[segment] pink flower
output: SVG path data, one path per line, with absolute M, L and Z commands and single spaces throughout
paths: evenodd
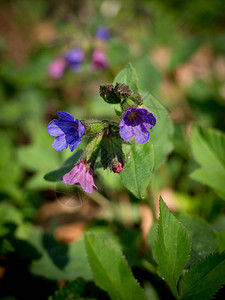
M 101 49 L 95 49 L 92 55 L 92 59 L 91 66 L 90 68 L 92 72 L 99 70 L 107 69 L 108 67 L 108 63 L 105 51 Z
M 94 183 L 93 176 L 93 169 L 90 165 L 90 167 L 87 167 L 85 160 L 80 163 L 75 165 L 71 171 L 63 176 L 63 183 L 70 185 L 74 185 L 73 184 L 77 185 L 81 185 L 82 189 L 87 193 L 92 193 L 93 189 L 93 186 L 97 191 L 97 188 Z
M 55 60 L 49 65 L 48 70 L 49 74 L 54 78 L 57 79 L 61 78 L 64 72 L 64 70 L 66 66 L 66 62 L 64 58 L 60 57 Z

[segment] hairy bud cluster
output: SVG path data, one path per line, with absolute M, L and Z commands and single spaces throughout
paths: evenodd
M 114 122 L 106 120 L 80 120 L 76 119 L 69 113 L 61 111 L 57 112 L 59 120 L 55 119 L 50 122 L 47 129 L 49 134 L 55 137 L 52 147 L 58 152 L 69 147 L 71 151 L 78 147 L 82 139 L 86 137 L 88 140 L 82 155 L 71 171 L 63 176 L 63 182 L 70 185 L 80 185 L 85 192 L 90 193 L 97 188 L 94 183 L 93 176 L 94 166 L 99 155 L 101 164 L 104 169 L 108 168 L 115 173 L 120 173 L 123 169 L 125 162 L 124 154 L 122 144 L 131 140 L 142 144 L 148 141 L 150 135 L 149 130 L 156 125 L 156 119 L 147 109 L 140 107 L 143 103 L 141 95 L 137 92 L 133 92 L 127 84 L 123 83 L 116 83 L 116 85 L 106 84 L 100 86 L 100 95 L 108 104 L 120 104 L 121 110 L 118 114 L 121 118 L 119 122 Z

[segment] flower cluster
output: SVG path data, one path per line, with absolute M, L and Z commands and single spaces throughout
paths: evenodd
M 106 120 L 102 121 L 96 120 L 81 120 L 75 119 L 69 112 L 58 111 L 58 119 L 53 119 L 48 125 L 47 130 L 50 135 L 55 137 L 52 147 L 57 151 L 65 150 L 69 147 L 71 151 L 75 150 L 81 142 L 81 138 L 89 138 L 82 155 L 70 172 L 64 175 L 62 180 L 65 184 L 72 185 L 80 185 L 85 192 L 92 193 L 93 189 L 97 189 L 94 182 L 93 173 L 96 160 L 99 154 L 101 164 L 104 169 L 108 168 L 115 173 L 120 173 L 123 169 L 125 161 L 122 145 L 125 142 L 129 142 L 133 140 L 137 143 L 144 144 L 149 140 L 150 134 L 149 129 L 153 128 L 156 124 L 156 120 L 153 114 L 143 107 L 141 97 L 138 93 L 134 93 L 126 84 L 117 83 L 115 86 L 108 84 L 100 86 L 100 96 L 108 103 L 120 103 L 121 107 L 121 118 L 118 123 L 112 122 Z
M 75 73 L 80 71 L 84 63 L 86 54 L 82 48 L 79 47 L 72 49 L 61 56 L 55 59 L 48 67 L 48 72 L 53 78 L 58 79 L 62 77 L 66 68 L 68 68 Z M 105 45 L 109 37 L 110 33 L 108 29 L 104 27 L 98 27 L 95 37 L 96 37 L 96 42 L 94 46 L 90 45 L 90 49 L 94 48 L 91 52 L 90 57 L 91 55 L 89 67 L 90 72 L 95 72 L 99 70 L 103 70 L 108 68 L 109 66 L 105 48 Z

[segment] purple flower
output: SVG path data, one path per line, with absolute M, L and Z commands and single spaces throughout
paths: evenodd
M 92 55 L 92 59 L 91 66 L 90 68 L 92 72 L 99 70 L 107 69 L 108 67 L 108 63 L 105 51 L 104 51 L 101 49 L 95 49 Z
M 85 57 L 83 50 L 79 48 L 76 48 L 65 54 L 65 59 L 67 63 L 71 70 L 75 72 L 79 72 L 80 69 L 82 65 L 83 59 L 84 61 L 84 55 Z
M 58 114 L 59 120 L 54 119 L 48 124 L 47 129 L 48 133 L 52 136 L 56 137 L 52 145 L 53 149 L 57 151 L 60 151 L 64 149 L 68 149 L 68 144 L 71 151 L 71 152 L 76 148 L 77 148 L 81 141 L 81 137 L 82 137 L 85 131 L 85 127 L 82 124 L 78 119 L 74 119 L 72 115 L 69 113 L 62 111 L 58 111 Z
M 96 31 L 96 37 L 101 40 L 106 41 L 108 40 L 110 33 L 109 29 L 105 28 L 107 27 L 99 26 Z
M 52 77 L 57 79 L 62 77 L 62 76 L 64 72 L 64 70 L 66 66 L 66 62 L 64 58 L 60 57 L 61 58 L 58 58 L 51 63 L 48 67 L 48 71 L 49 73 Z
M 90 166 L 88 169 L 85 160 L 80 163 L 75 165 L 71 171 L 63 176 L 63 183 L 70 185 L 74 185 L 73 184 L 77 185 L 81 185 L 82 189 L 87 193 L 92 193 L 93 189 L 93 186 L 97 191 L 97 188 L 94 183 L 93 176 L 93 168 Z
M 142 144 L 148 141 L 149 139 L 150 134 L 148 130 L 155 126 L 156 122 L 154 115 L 147 110 L 142 108 L 136 107 L 132 107 L 132 108 L 126 111 L 122 117 L 122 118 L 119 123 L 120 128 L 119 132 L 122 139 L 123 139 L 127 142 L 134 136 L 136 142 Z

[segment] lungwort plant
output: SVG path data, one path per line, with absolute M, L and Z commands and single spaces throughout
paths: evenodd
M 82 190 L 89 194 L 93 192 L 93 188 L 97 190 L 93 177 L 96 168 L 108 169 L 112 172 L 118 173 L 123 184 L 135 197 L 140 202 L 147 197 L 155 219 L 148 236 L 148 248 L 143 251 L 132 253 L 139 262 L 133 265 L 131 257 L 126 257 L 126 249 L 118 242 L 112 244 L 111 239 L 107 241 L 101 234 L 91 231 L 85 233 L 81 251 L 86 251 L 87 255 L 82 258 L 83 268 L 78 267 L 78 262 L 74 264 L 74 273 L 69 276 L 65 269 L 57 278 L 64 279 L 74 279 L 66 287 L 61 287 L 51 299 L 77 299 L 84 298 L 89 283 L 85 280 L 94 280 L 95 285 L 108 294 L 103 297 L 115 300 L 122 299 L 158 299 L 157 294 L 152 298 L 148 298 L 153 288 L 146 284 L 147 278 L 138 278 L 141 282 L 137 282 L 130 268 L 136 265 L 153 275 L 161 277 L 168 285 L 173 296 L 177 299 L 210 299 L 221 287 L 225 282 L 225 252 L 224 233 L 218 232 L 202 219 L 194 218 L 183 213 L 173 215 L 161 197 L 159 204 L 160 208 L 160 215 L 157 221 L 153 198 L 151 192 L 151 185 L 152 179 L 159 166 L 166 161 L 166 157 L 172 151 L 172 144 L 173 126 L 166 110 L 157 99 L 148 93 L 143 97 L 143 92 L 139 90 L 136 72 L 131 64 L 118 74 L 112 84 L 105 84 L 100 86 L 100 95 L 104 101 L 115 108 L 115 120 L 79 120 L 75 118 L 68 112 L 58 111 L 58 119 L 51 120 L 48 126 L 48 133 L 55 138 L 52 147 L 57 151 L 61 151 L 69 147 L 71 152 L 75 151 L 71 159 L 59 168 L 46 174 L 45 178 L 51 181 L 62 180 L 64 184 L 80 186 Z M 224 198 L 225 163 L 222 154 L 225 144 L 225 139 L 224 135 L 213 130 L 202 129 L 196 125 L 191 136 L 191 146 L 194 158 L 203 167 L 192 173 L 191 177 L 214 188 L 217 194 Z M 83 138 L 86 142 L 82 153 L 76 150 Z M 37 273 L 37 266 L 33 265 L 33 270 Z M 77 258 L 74 251 L 74 260 L 79 259 L 80 253 Z M 75 247 L 81 247 L 77 242 Z M 125 251 L 125 257 L 121 252 Z

